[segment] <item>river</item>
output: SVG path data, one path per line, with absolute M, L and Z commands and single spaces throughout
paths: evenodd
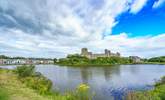
M 50 65 L 36 65 L 36 71 L 40 72 L 45 76 L 50 79 L 53 83 L 53 89 L 59 90 L 62 93 L 68 90 L 72 90 L 76 88 L 80 83 L 85 83 L 89 85 L 92 93 L 95 95 L 93 100 L 122 100 L 123 96 L 129 91 L 141 90 L 145 90 L 152 89 L 154 84 L 156 80 L 157 81 L 163 76 L 165 75 L 165 65 L 119 65 L 108 67 L 85 67 L 87 66 L 81 67 L 70 67 L 66 66 Z M 11 66 L 0 66 L 0 67 L 12 69 L 16 67 L 14 66 L 9 65 Z

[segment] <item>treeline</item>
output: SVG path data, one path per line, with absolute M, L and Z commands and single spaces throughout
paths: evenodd
M 159 63 L 165 62 L 165 56 L 161 56 L 159 57 L 155 57 L 148 59 L 148 62 L 161 62 Z
M 11 57 L 3 55 L 0 55 L 0 59 L 28 59 L 41 60 L 53 60 L 55 59 L 47 58 L 36 58 L 28 57 L 30 58 L 22 57 L 17 56 L 19 57 Z
M 81 56 L 77 54 L 73 55 L 70 55 L 65 58 L 63 58 L 59 59 L 58 64 L 69 65 L 107 65 L 122 64 L 131 64 L 132 62 L 132 60 L 126 57 L 115 57 L 117 56 L 109 57 L 99 57 L 96 59 L 89 59 L 86 57 Z

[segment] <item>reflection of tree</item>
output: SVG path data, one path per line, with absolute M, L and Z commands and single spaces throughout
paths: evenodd
M 110 70 L 107 68 L 103 68 L 105 80 L 108 81 L 109 81 L 110 77 L 111 79 L 112 70 Z
M 90 69 L 88 68 L 81 68 L 80 71 L 83 84 L 84 83 L 88 83 L 89 79 L 91 79 L 92 75 L 92 73 Z
M 120 75 L 120 66 L 115 66 L 113 67 L 103 67 L 104 75 L 106 81 L 108 81 L 112 78 L 110 77 L 113 77 L 113 75 Z
M 137 67 L 137 65 L 131 66 L 133 65 L 128 65 L 130 72 L 134 74 L 138 73 L 138 72 L 140 68 L 139 64 Z

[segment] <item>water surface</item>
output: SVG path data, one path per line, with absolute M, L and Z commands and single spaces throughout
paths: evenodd
M 81 83 L 85 83 L 89 85 L 91 89 L 91 90 L 95 95 L 94 100 L 121 100 L 124 94 L 125 95 L 128 91 L 143 90 L 153 89 L 153 84 L 163 76 L 165 75 L 165 65 L 123 65 L 107 67 L 72 67 L 53 65 L 36 65 L 36 71 L 40 72 L 47 77 L 52 80 L 53 84 L 53 89 L 59 90 L 62 93 L 68 90 L 72 90 Z M 9 68 L 13 68 L 16 66 L 0 66 L 2 67 Z

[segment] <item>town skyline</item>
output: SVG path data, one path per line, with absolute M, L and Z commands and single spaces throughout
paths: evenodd
M 165 55 L 165 26 L 165 18 L 164 14 L 165 10 L 165 0 L 109 0 L 111 1 L 105 0 L 63 0 L 15 0 L 17 1 L 9 0 L 1 0 L 0 3 L 0 55 L 29 57 L 59 58 L 65 57 L 68 54 L 75 53 L 79 53 L 81 48 L 85 47 L 89 49 L 94 52 L 101 52 L 105 49 L 108 49 L 114 52 L 120 52 L 124 56 L 137 55 L 141 57 L 146 58 Z

